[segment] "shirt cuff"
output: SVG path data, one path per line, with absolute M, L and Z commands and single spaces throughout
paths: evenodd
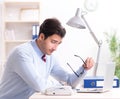
M 85 74 L 87 71 L 83 66 L 81 68 L 80 75 Z

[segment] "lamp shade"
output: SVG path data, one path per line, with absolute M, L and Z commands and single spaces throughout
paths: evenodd
M 85 29 L 86 28 L 81 19 L 81 15 L 79 18 L 79 8 L 78 8 L 74 17 L 71 18 L 67 23 L 67 25 L 81 29 Z

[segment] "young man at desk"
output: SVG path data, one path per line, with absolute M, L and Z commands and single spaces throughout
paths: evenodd
M 56 79 L 59 81 L 61 81 L 65 82 L 69 85 L 73 87 L 74 87 L 78 84 L 80 80 L 86 73 L 86 71 L 90 69 L 94 64 L 94 63 L 93 59 L 88 57 L 85 61 L 85 64 L 82 65 L 77 71 L 77 72 L 79 75 L 79 77 L 78 77 L 74 74 L 70 74 L 65 71 L 59 64 L 56 59 L 52 54 L 57 48 L 60 43 L 62 43 L 62 40 L 65 35 L 66 31 L 62 26 L 58 19 L 52 18 L 48 18 L 41 24 L 38 38 L 34 40 L 20 45 L 15 48 L 14 49 L 9 55 L 5 65 L 5 69 L 0 84 L 0 99 L 29 99 L 29 98 L 33 93 L 37 92 L 41 92 L 45 90 L 47 88 L 51 86 L 53 86 L 49 80 L 48 79 L 49 75 L 51 75 Z

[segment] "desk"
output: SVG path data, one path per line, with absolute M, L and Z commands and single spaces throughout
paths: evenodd
M 111 90 L 112 91 L 101 93 L 74 93 L 73 95 L 69 96 L 50 96 L 42 95 L 39 93 L 37 93 L 31 96 L 30 99 L 120 99 L 120 88 L 115 88 Z

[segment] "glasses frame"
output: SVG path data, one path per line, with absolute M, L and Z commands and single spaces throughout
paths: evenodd
M 74 70 L 68 62 L 67 64 L 75 75 L 78 77 L 81 76 L 79 75 L 84 73 L 82 72 L 79 74 L 76 72 Z M 84 60 L 82 60 L 84 59 L 77 55 L 73 55 L 76 57 L 80 58 L 80 61 L 81 59 L 83 63 L 86 67 L 86 64 Z

